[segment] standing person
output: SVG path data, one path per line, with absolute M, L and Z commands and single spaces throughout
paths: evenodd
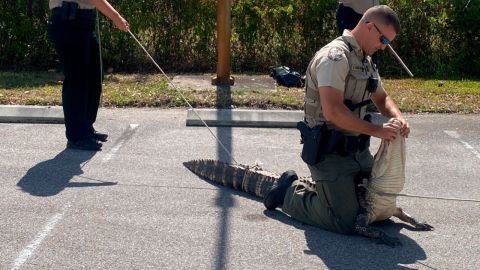
M 123 31 L 129 31 L 129 23 L 105 0 L 70 0 L 66 1 L 56 0 L 49 0 L 49 7 L 53 11 L 48 25 L 49 36 L 54 45 L 63 66 L 64 79 L 62 89 L 62 103 L 64 114 L 67 141 L 67 148 L 96 151 L 101 150 L 102 142 L 107 140 L 108 135 L 95 131 L 93 125 L 96 120 L 99 105 L 102 86 L 102 73 L 100 61 L 100 47 L 95 33 L 96 15 L 95 8 L 111 19 L 117 28 Z
M 363 14 L 370 8 L 374 6 L 379 5 L 379 0 L 339 0 L 339 5 L 336 13 L 337 27 L 341 35 L 345 29 L 351 30 L 355 27 L 362 17 Z
M 346 234 L 353 233 L 356 216 L 359 210 L 356 194 L 355 179 L 360 175 L 369 175 L 373 165 L 373 158 L 369 150 L 369 135 L 382 139 L 393 140 L 400 129 L 401 136 L 407 137 L 411 129 L 397 106 L 384 89 L 377 71 L 371 61 L 370 55 L 379 50 L 383 50 L 396 36 L 400 30 L 400 22 L 395 12 L 386 5 L 369 8 L 353 31 L 345 30 L 343 35 L 334 40 L 318 51 L 309 64 L 306 73 L 305 122 L 308 131 L 321 130 L 321 139 L 316 146 L 309 149 L 304 147 L 303 151 L 319 151 L 320 155 L 314 154 L 314 159 L 306 159 L 302 152 L 302 159 L 306 160 L 313 179 L 316 183 L 316 190 L 312 190 L 302 184 L 293 171 L 286 173 L 265 197 L 264 203 L 267 209 L 274 209 L 283 204 L 283 211 L 299 221 L 331 231 Z M 388 123 L 381 125 L 376 125 L 364 120 L 366 113 L 365 105 L 371 99 L 384 116 L 397 118 L 401 124 Z M 304 142 L 311 139 L 308 132 L 302 132 L 302 138 Z
M 339 35 L 342 35 L 345 29 L 352 30 L 358 23 L 362 17 L 366 10 L 374 6 L 379 5 L 379 0 L 339 0 L 339 5 L 337 10 L 336 15 L 337 28 L 339 32 Z M 371 56 L 374 64 L 378 64 L 378 54 L 376 53 Z

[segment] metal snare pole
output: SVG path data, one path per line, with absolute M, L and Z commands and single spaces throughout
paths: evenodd
M 211 134 L 216 140 L 223 149 L 229 156 L 235 164 L 239 164 L 238 163 L 233 156 L 231 152 L 225 146 L 220 140 L 213 132 L 207 124 L 200 116 L 193 107 L 180 90 L 173 82 L 165 73 L 163 70 L 157 63 L 146 49 L 133 33 L 129 30 L 128 31 L 128 32 L 150 59 L 153 63 L 159 70 L 170 84 L 177 92 L 185 102 L 192 110 L 205 126 Z
M 102 46 L 100 32 L 100 25 L 99 27 L 100 21 L 98 9 L 96 9 L 96 26 L 97 38 L 99 46 L 98 45 L 99 53 L 100 75 L 100 96 L 99 107 L 102 107 L 103 101 L 103 93 L 104 95 L 103 86 L 103 69 L 102 50 Z
M 411 77 L 415 77 L 414 76 L 408 68 L 401 59 L 398 55 L 390 45 L 391 44 L 387 44 L 387 46 L 403 67 Z

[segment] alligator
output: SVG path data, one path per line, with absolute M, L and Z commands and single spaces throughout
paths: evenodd
M 435 229 L 431 225 L 420 221 L 396 205 L 396 195 L 403 189 L 405 182 L 405 171 L 406 151 L 405 138 L 398 132 L 396 137 L 393 141 L 382 140 L 375 156 L 371 173 L 369 177 L 363 179 L 357 194 L 360 206 L 360 211 L 356 218 L 355 229 L 358 234 L 371 238 L 378 239 L 383 243 L 392 246 L 402 245 L 397 237 L 391 237 L 381 230 L 368 225 L 374 222 L 386 220 L 393 216 L 412 225 L 418 230 L 429 231 Z M 388 122 L 394 122 L 399 120 L 392 118 Z
M 374 158 L 374 163 L 370 177 L 364 179 L 357 189 L 360 210 L 356 218 L 355 231 L 360 235 L 370 238 L 379 240 L 379 243 L 394 246 L 402 245 L 398 238 L 390 236 L 380 229 L 369 225 L 372 223 L 388 219 L 393 216 L 412 225 L 418 230 L 433 230 L 432 226 L 424 222 L 420 222 L 401 208 L 396 206 L 396 194 L 402 190 L 405 182 L 405 137 L 398 135 L 396 139 L 392 141 L 383 140 Z M 280 175 L 262 169 L 259 164 L 252 166 L 237 164 L 230 164 L 216 160 L 194 160 L 183 163 L 185 167 L 206 180 L 241 191 L 263 199 L 271 189 L 275 182 L 279 180 Z M 299 177 L 299 181 L 309 190 L 315 191 L 315 182 L 309 177 Z

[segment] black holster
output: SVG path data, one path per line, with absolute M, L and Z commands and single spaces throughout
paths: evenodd
M 323 147 L 321 146 L 323 139 L 322 141 L 323 134 L 326 129 L 326 125 L 317 126 L 313 128 L 310 128 L 305 121 L 301 121 L 297 123 L 297 127 L 301 134 L 301 144 L 303 144 L 301 155 L 302 160 L 306 163 L 310 165 L 314 165 L 323 160 L 324 156 Z

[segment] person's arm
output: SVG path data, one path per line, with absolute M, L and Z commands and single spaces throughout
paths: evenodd
M 338 127 L 345 130 L 365 134 L 383 139 L 391 140 L 395 139 L 399 127 L 394 123 L 386 123 L 382 125 L 376 125 L 363 120 L 353 115 L 351 111 L 344 105 L 344 96 L 342 91 L 329 86 L 321 86 L 319 88 L 322 110 L 323 114 L 327 121 L 330 121 Z
M 388 94 L 386 91 L 379 91 L 371 95 L 371 99 L 375 104 L 381 114 L 387 117 L 399 119 L 402 124 L 400 134 L 405 137 L 408 137 L 410 130 L 408 123 L 401 112 L 398 107 Z
M 127 21 L 105 0 L 90 0 L 93 5 L 103 14 L 110 19 L 114 23 L 117 28 L 121 30 L 126 32 L 129 31 L 129 25 Z

